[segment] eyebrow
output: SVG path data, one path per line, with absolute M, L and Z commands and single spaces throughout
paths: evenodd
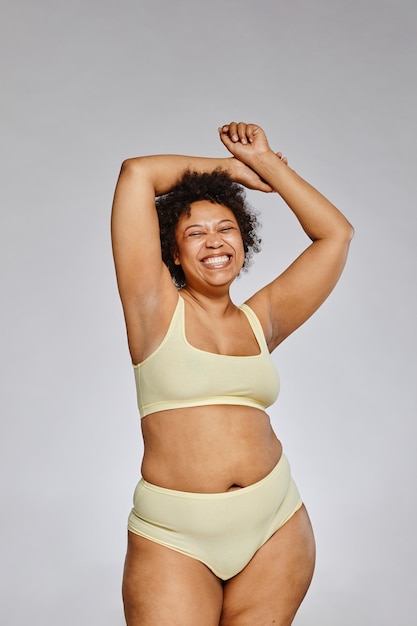
M 204 226 L 201 224 L 193 224 L 186 227 L 183 232 L 185 233 L 188 229 L 195 228 L 201 228 Z M 234 221 L 230 219 L 226 218 L 219 221 L 216 225 L 218 226 L 223 223 L 228 222 L 232 224 L 234 224 Z

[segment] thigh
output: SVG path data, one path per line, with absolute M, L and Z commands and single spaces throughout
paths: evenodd
M 310 521 L 304 505 L 260 548 L 242 572 L 225 583 L 224 590 L 224 603 L 220 626 L 262 626 L 272 624 L 279 626 L 290 626 L 297 611 L 309 587 L 313 573 L 315 560 L 315 543 Z
M 221 582 L 205 565 L 198 561 L 166 547 L 129 532 L 128 537 L 128 546 L 123 579 L 123 597 L 127 626 L 196 626 L 218 626 L 221 612 L 223 592 Z

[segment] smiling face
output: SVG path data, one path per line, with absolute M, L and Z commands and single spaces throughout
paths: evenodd
M 232 211 L 224 206 L 203 200 L 191 204 L 191 210 L 189 216 L 185 213 L 180 217 L 175 234 L 177 249 L 174 255 L 174 263 L 182 266 L 188 286 L 196 286 L 201 282 L 215 286 L 228 286 L 238 276 L 244 261 L 244 251 L 242 238 L 239 226 Z

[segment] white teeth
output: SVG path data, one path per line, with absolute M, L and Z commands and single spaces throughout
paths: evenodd
M 225 255 L 224 256 L 210 257 L 203 260 L 204 265 L 205 264 L 212 265 L 217 265 L 225 263 L 229 260 L 229 256 Z

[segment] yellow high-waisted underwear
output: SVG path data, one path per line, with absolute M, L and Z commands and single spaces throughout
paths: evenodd
M 261 546 L 301 507 L 302 503 L 298 490 L 291 476 L 289 463 L 283 454 L 274 469 L 263 479 L 249 486 L 228 492 L 209 494 L 177 491 L 156 486 L 141 479 L 134 492 L 134 506 L 128 520 L 129 531 L 200 561 L 210 568 L 215 575 L 224 580 L 231 578 L 243 569 Z

